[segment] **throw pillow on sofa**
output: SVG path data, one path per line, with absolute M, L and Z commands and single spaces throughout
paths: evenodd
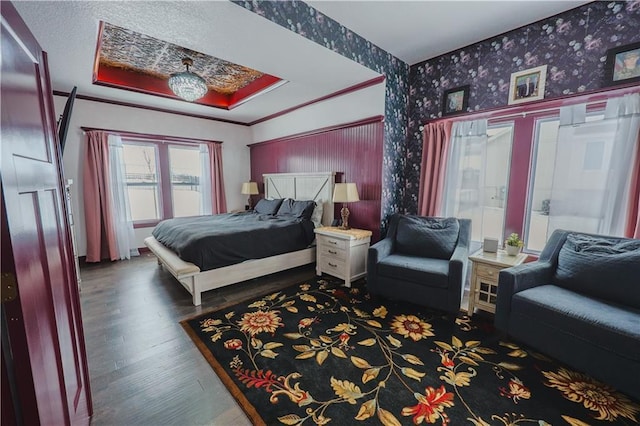
M 415 216 L 402 216 L 398 223 L 396 237 L 396 251 L 403 254 L 424 257 L 440 259 L 450 259 L 457 243 L 459 231 L 459 223 L 457 219 L 453 218 L 438 218 Z
M 617 238 L 596 237 L 576 234 L 569 234 L 559 253 L 558 264 L 554 279 L 555 284 L 573 291 L 616 303 L 634 307 L 640 309 L 640 240 L 621 240 Z

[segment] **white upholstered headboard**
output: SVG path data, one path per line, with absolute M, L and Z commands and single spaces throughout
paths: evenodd
M 291 198 L 297 200 L 311 200 L 323 203 L 323 213 L 322 224 L 325 226 L 330 226 L 333 220 L 334 214 L 334 206 L 332 201 L 335 178 L 335 172 L 314 172 L 312 173 L 283 173 L 263 174 L 263 178 L 266 198 Z

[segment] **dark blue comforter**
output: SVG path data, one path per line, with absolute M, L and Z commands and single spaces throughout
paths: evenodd
M 235 213 L 170 219 L 161 222 L 154 228 L 152 235 L 161 243 L 178 254 L 181 259 L 195 264 L 203 271 L 239 263 L 249 259 L 258 259 L 303 249 L 308 247 L 314 239 L 314 224 L 307 219 L 243 212 Z

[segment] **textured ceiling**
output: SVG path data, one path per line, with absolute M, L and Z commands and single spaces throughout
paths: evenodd
M 378 73 L 292 32 L 230 1 L 18 1 L 14 5 L 48 55 L 52 87 L 54 91 L 68 92 L 76 85 L 79 95 L 237 122 L 248 123 L 378 77 Z M 101 21 L 125 28 L 199 52 L 258 70 L 272 76 L 276 76 L 288 82 L 270 91 L 266 91 L 234 108 L 216 108 L 196 102 L 186 102 L 175 97 L 154 95 L 146 91 L 123 90 L 112 85 L 94 83 L 96 68 L 96 44 Z M 148 80 L 156 80 L 169 91 L 167 81 L 140 74 Z M 111 68 L 117 74 L 136 74 L 125 70 Z M 193 70 L 200 74 L 201 67 L 196 60 Z
M 306 0 L 308 4 L 409 64 L 414 64 L 437 56 L 553 15 L 589 2 L 588 0 L 403 0 L 348 1 L 344 0 Z
M 14 5 L 48 55 L 53 90 L 68 92 L 77 85 L 79 94 L 103 99 L 241 122 L 251 122 L 273 114 L 329 95 L 377 77 L 378 73 L 229 1 L 15 1 Z M 111 86 L 94 84 L 96 44 L 100 20 L 143 34 L 276 76 L 289 82 L 233 109 L 221 109 L 131 90 L 120 90 Z M 576 6 L 580 1 L 509 0 L 505 1 L 326 1 L 310 3 L 368 40 L 409 63 L 420 61 Z M 193 71 L 202 75 L 205 68 L 196 57 Z
M 189 69 L 205 79 L 209 88 L 223 94 L 232 94 L 264 75 L 259 71 L 195 51 L 130 30 L 104 22 L 102 30 L 98 62 L 102 65 L 138 72 L 167 80 L 171 74 L 184 71 L 185 67 L 181 61 L 185 56 L 193 59 L 193 66 Z

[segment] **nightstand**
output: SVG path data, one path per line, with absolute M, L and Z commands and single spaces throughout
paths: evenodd
M 468 315 L 473 316 L 475 306 L 480 310 L 495 313 L 495 308 L 497 293 L 499 274 L 500 270 L 522 264 L 527 257 L 526 254 L 520 253 L 515 256 L 508 256 L 505 250 L 500 250 L 496 253 L 490 253 L 480 250 L 468 257 L 473 263 L 469 298 Z
M 323 272 L 336 277 L 343 279 L 347 287 L 350 287 L 351 282 L 366 275 L 366 271 L 367 255 L 372 232 L 367 230 L 355 229 L 343 230 L 337 227 L 321 227 L 315 229 L 317 244 L 317 261 L 316 272 L 319 277 Z

